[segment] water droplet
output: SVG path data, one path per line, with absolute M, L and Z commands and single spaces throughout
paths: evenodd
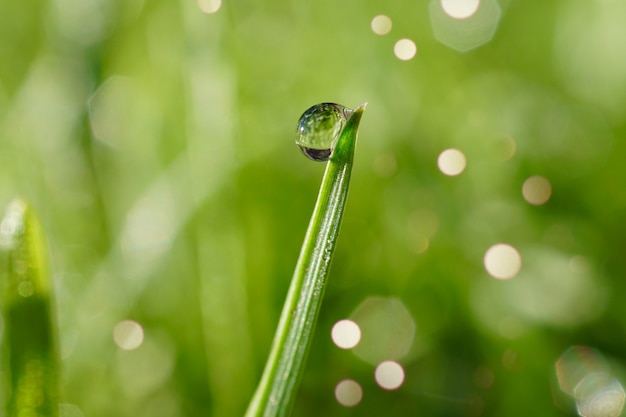
M 311 107 L 304 112 L 300 118 L 297 128 L 297 132 L 296 143 L 305 155 L 309 158 L 316 161 L 325 161 L 329 160 L 335 145 L 343 129 L 348 118 L 351 116 L 352 110 L 339 104 L 331 103 L 321 103 Z

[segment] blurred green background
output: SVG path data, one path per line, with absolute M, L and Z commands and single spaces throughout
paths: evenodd
M 294 416 L 568 416 L 614 417 L 623 411 L 626 361 L 626 231 L 626 162 L 626 3 L 620 0 L 355 1 L 237 0 L 164 1 L 160 0 L 27 0 L 0 2 L 0 205 L 21 194 L 35 205 L 50 239 L 63 360 L 63 411 L 66 416 L 241 416 L 260 376 L 325 166 L 306 160 L 293 144 L 297 118 L 310 105 L 330 100 L 351 107 L 369 101 L 361 126 L 349 199 L 314 342 L 294 410 Z M 330 339 L 332 325 L 347 317 L 361 325 L 362 340 L 355 350 L 340 350 Z M 404 367 L 405 378 L 398 389 L 382 389 L 373 378 L 377 363 L 394 360 Z M 359 404 L 345 408 L 335 397 L 335 386 L 344 379 L 355 380 L 363 390 Z M 487 250 L 498 243 L 506 243 L 514 258 L 495 258 L 506 279 L 494 279 L 485 267 Z M 457 176 L 444 175 L 440 154 L 451 147 L 463 153 L 467 166 Z M 451 17 L 477 6 L 475 14 Z

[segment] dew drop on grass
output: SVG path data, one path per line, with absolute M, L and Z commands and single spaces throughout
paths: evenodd
M 348 119 L 353 111 L 345 106 L 333 103 L 320 103 L 309 108 L 302 115 L 298 123 L 296 135 L 296 143 L 305 155 L 309 158 L 315 161 L 325 161 L 329 160 L 336 143 Z

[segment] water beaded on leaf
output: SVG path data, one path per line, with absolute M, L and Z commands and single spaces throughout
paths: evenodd
M 352 112 L 349 108 L 335 103 L 322 103 L 313 106 L 306 110 L 302 115 L 298 123 L 296 135 L 296 143 L 307 157 L 316 161 L 327 161 L 330 157 L 336 143 L 347 120 Z

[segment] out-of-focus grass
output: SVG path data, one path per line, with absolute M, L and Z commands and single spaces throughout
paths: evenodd
M 2 347 L 3 375 L 2 382 L 3 414 L 12 416 L 23 415 L 56 417 L 59 413 L 59 354 L 52 288 L 48 266 L 48 256 L 44 233 L 36 215 L 25 201 L 17 199 L 10 203 L 0 223 L 0 279 L 2 283 L 1 303 L 4 332 Z
M 626 98 L 623 45 L 626 9 L 622 1 L 502 1 L 493 40 L 463 54 L 436 41 L 427 3 L 387 2 L 225 2 L 216 14 L 203 14 L 195 2 L 29 1 L 1 3 L 0 9 L 0 205 L 21 194 L 33 202 L 49 235 L 58 308 L 64 382 L 63 400 L 90 416 L 241 416 L 260 375 L 315 195 L 322 168 L 303 159 L 293 143 L 293 130 L 301 110 L 317 102 L 370 103 L 361 130 L 371 139 L 358 143 L 348 215 L 345 219 L 310 360 L 295 407 L 295 415 L 448 415 L 558 415 L 575 412 L 571 398 L 560 396 L 554 368 L 558 357 L 573 344 L 591 345 L 608 358 L 618 375 L 624 364 L 623 320 L 624 266 L 624 205 Z M 405 367 L 406 381 L 398 391 L 386 392 L 373 382 L 374 364 L 335 347 L 328 336 L 333 323 L 352 314 L 370 296 L 400 298 L 416 323 L 410 351 L 396 359 Z M 483 256 L 490 246 L 501 241 L 515 246 L 522 256 L 522 271 L 510 281 L 496 281 L 484 271 Z M 120 349 L 111 335 L 117 324 L 130 318 L 143 326 L 144 342 L 135 350 Z M 543 175 L 552 185 L 551 199 L 542 206 L 529 205 L 522 197 L 522 184 L 531 175 Z M 333 397 L 334 386 L 345 377 L 359 381 L 365 394 L 357 408 L 343 408 Z M 467 158 L 467 169 L 457 177 L 444 176 L 437 168 L 437 156 L 446 148 L 459 148 Z M 418 55 L 406 63 L 394 57 L 393 44 L 402 37 L 416 42 Z M 373 16 L 383 13 L 394 21 L 391 33 L 377 37 L 369 27 Z

